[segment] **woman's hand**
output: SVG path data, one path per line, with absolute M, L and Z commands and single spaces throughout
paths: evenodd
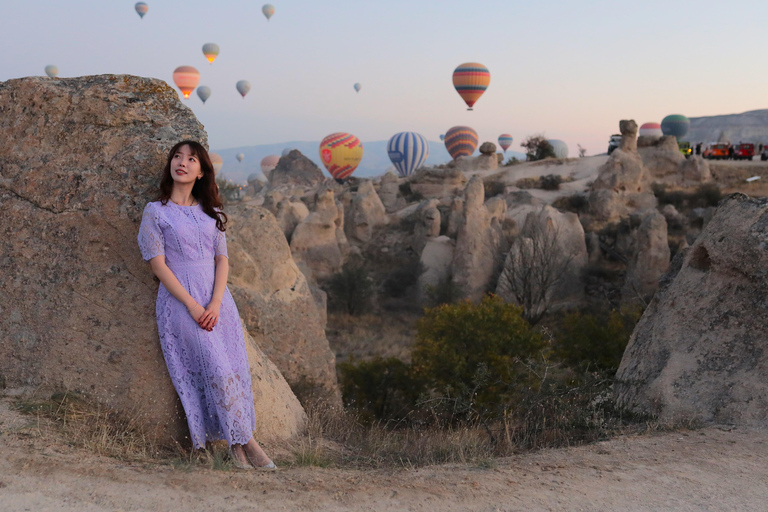
M 204 307 L 195 301 L 192 305 L 187 307 L 187 309 L 191 317 L 200 325 L 200 320 L 205 312 Z
M 210 331 L 217 325 L 220 313 L 221 301 L 216 300 L 212 300 L 205 309 L 203 315 L 199 318 L 198 323 L 201 328 Z

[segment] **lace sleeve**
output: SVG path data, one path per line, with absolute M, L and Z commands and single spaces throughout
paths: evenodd
M 215 256 L 222 255 L 226 256 L 228 258 L 226 239 L 225 232 L 220 231 L 216 228 L 217 237 L 215 243 Z
M 138 237 L 138 243 L 143 259 L 148 261 L 157 256 L 161 255 L 165 255 L 164 238 L 158 223 L 158 213 L 153 203 L 148 203 L 144 210 L 139 232 Z

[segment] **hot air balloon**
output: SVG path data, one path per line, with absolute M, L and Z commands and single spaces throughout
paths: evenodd
M 293 149 L 294 148 L 284 148 L 281 153 L 281 156 L 284 157 L 288 155 Z
M 182 93 L 185 99 L 189 97 L 191 93 L 198 85 L 200 78 L 199 72 L 193 66 L 178 66 L 173 73 L 173 80 Z
M 213 63 L 216 58 L 219 54 L 220 50 L 218 45 L 214 43 L 205 43 L 202 48 L 203 53 L 209 62 L 209 63 Z
M 552 147 L 555 153 L 555 157 L 561 159 L 568 158 L 568 154 L 569 152 L 567 144 L 561 140 L 553 139 L 546 140 Z
M 453 83 L 456 90 L 468 106 L 468 110 L 471 110 L 476 101 L 480 98 L 487 88 L 490 82 L 490 74 L 488 69 L 481 64 L 469 62 L 459 65 L 455 70 L 453 74 Z
M 499 144 L 502 148 L 505 154 L 506 151 L 511 145 L 513 141 L 513 137 L 509 134 L 503 134 L 499 136 L 498 141 Z
M 674 114 L 676 115 L 669 115 L 662 120 L 661 125 L 661 129 L 664 135 L 672 135 L 679 139 L 680 139 L 686 135 L 690 126 L 690 121 L 685 115 Z
M 445 134 L 441 134 L 439 137 L 441 141 L 444 141 L 445 138 Z
M 218 175 L 223 166 L 223 160 L 221 156 L 216 153 L 209 152 L 209 156 L 212 164 L 214 168 L 215 175 Z
M 261 161 L 260 165 L 262 173 L 266 176 L 271 171 L 276 167 L 281 157 L 274 155 L 270 155 L 265 157 Z
M 266 4 L 262 7 L 262 11 L 265 17 L 269 20 L 273 15 L 275 11 L 275 7 L 270 4 Z
M 148 5 L 144 2 L 137 2 L 135 5 L 135 9 L 136 11 L 139 15 L 142 20 L 144 16 L 148 11 Z
M 639 135 L 644 136 L 661 137 L 663 134 L 661 126 L 659 123 L 649 122 L 643 124 L 639 129 Z
M 201 86 L 197 87 L 197 94 L 204 104 L 211 94 L 211 90 L 210 87 L 204 86 Z
M 249 91 L 251 87 L 250 82 L 246 80 L 241 80 L 236 83 L 236 88 L 244 99 L 246 95 Z
M 471 156 L 477 147 L 478 143 L 478 133 L 473 129 L 466 126 L 456 126 L 451 128 L 446 132 L 444 142 L 447 150 L 454 160 L 461 156 Z
M 405 177 L 410 176 L 413 172 L 424 164 L 428 157 L 429 153 L 429 145 L 427 139 L 423 136 L 414 132 L 402 132 L 395 135 L 389 140 L 387 148 L 389 158 L 397 169 L 401 177 Z
M 53 65 L 47 65 L 45 68 L 45 72 L 48 77 L 52 78 L 56 78 L 59 72 L 57 66 Z
M 257 172 L 250 174 L 247 179 L 247 181 L 249 184 L 255 181 L 258 181 L 264 183 L 268 181 L 265 175 L 261 172 Z
M 337 180 L 344 180 L 352 174 L 359 164 L 363 156 L 363 146 L 359 139 L 355 136 L 348 133 L 338 132 L 327 136 L 323 139 L 319 147 L 319 152 L 321 160 L 331 175 Z
M 243 161 L 245 156 L 244 153 L 238 153 L 237 155 L 236 153 L 236 159 L 239 161 L 237 162 L 241 162 Z
M 361 84 L 359 83 L 355 83 L 353 87 L 354 87 L 355 91 L 358 92 L 361 90 Z

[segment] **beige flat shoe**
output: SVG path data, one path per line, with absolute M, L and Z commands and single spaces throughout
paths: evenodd
M 230 447 L 229 456 L 233 465 L 238 469 L 245 470 L 253 470 L 254 466 L 247 462 L 241 462 L 236 456 L 235 457 Z M 246 457 L 247 460 L 247 454 Z

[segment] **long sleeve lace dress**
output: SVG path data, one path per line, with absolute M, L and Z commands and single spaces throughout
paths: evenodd
M 206 441 L 226 439 L 229 444 L 246 444 L 252 436 L 255 429 L 255 417 L 250 372 L 239 314 L 230 292 L 226 290 L 222 301 L 218 323 L 210 332 L 201 328 L 192 318 L 183 304 L 173 296 L 160 283 L 156 305 L 156 314 L 161 346 L 170 376 L 186 413 L 191 438 L 195 448 L 204 447 Z M 225 234 L 216 228 L 215 220 L 207 215 L 200 206 L 179 206 L 169 200 L 165 206 L 158 202 L 150 202 L 145 208 L 138 237 L 138 242 L 142 256 L 147 261 L 159 255 L 164 255 L 166 263 L 182 285 L 203 308 L 212 299 L 215 276 L 215 256 L 227 254 Z

